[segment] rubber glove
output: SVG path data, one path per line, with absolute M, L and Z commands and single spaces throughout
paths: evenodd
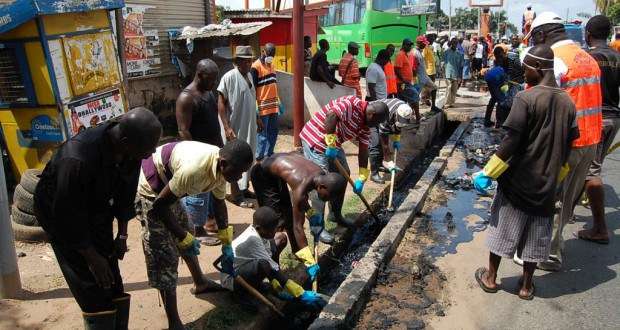
M 487 194 L 487 190 L 491 185 L 493 180 L 495 180 L 504 172 L 509 168 L 508 164 L 506 163 L 496 155 L 494 154 L 486 165 L 482 171 L 477 172 L 472 175 L 472 179 L 474 187 L 477 191 L 483 194 Z
M 359 175 L 357 179 L 355 180 L 353 189 L 355 193 L 359 195 L 360 194 L 362 193 L 365 181 L 367 180 L 369 176 L 369 172 L 368 168 L 359 168 Z
M 400 150 L 401 146 L 400 140 L 401 138 L 400 134 L 394 134 L 389 136 L 392 142 L 393 149 L 396 150 Z
M 295 256 L 303 262 L 306 267 L 306 271 L 311 281 L 314 281 L 320 269 L 319 265 L 317 263 L 314 258 L 311 250 L 309 246 L 307 246 L 302 249 L 296 252 Z
M 508 84 L 504 84 L 500 87 L 500 91 L 505 94 L 509 91 L 509 86 Z
M 319 295 L 312 291 L 307 291 L 303 289 L 300 285 L 289 279 L 285 285 L 286 289 L 292 296 L 296 298 L 305 305 L 309 307 L 316 308 L 321 308 L 327 304 Z
M 276 292 L 278 297 L 283 300 L 287 301 L 291 301 L 295 299 L 291 294 L 284 290 L 284 289 L 281 285 L 278 280 L 272 278 L 271 283 L 272 287 Z
M 223 245 L 228 245 L 232 244 L 233 237 L 233 233 L 234 231 L 232 226 L 229 226 L 226 228 L 218 230 L 218 232 L 217 236 L 220 240 Z
M 383 163 L 382 164 L 385 169 L 391 172 L 394 172 L 401 171 L 403 170 L 395 165 L 394 161 L 383 161 Z
M 565 163 L 560 169 L 557 180 L 558 180 L 558 184 L 564 181 L 564 180 L 570 171 L 570 167 L 569 167 L 568 163 Z
M 326 134 L 324 138 L 324 139 L 326 143 L 327 147 L 325 151 L 325 156 L 333 160 L 334 158 L 335 160 L 338 155 L 338 150 L 336 142 L 337 142 L 337 138 L 336 134 Z
M 200 254 L 200 241 L 197 240 L 191 233 L 187 232 L 185 238 L 178 243 L 177 245 L 180 251 L 183 255 L 192 256 L 196 256 Z
M 321 214 L 317 212 L 313 209 L 311 208 L 305 214 L 309 221 L 311 234 L 312 233 L 314 236 L 316 240 L 318 237 L 324 229 L 324 222 L 322 214 Z
M 235 275 L 233 263 L 234 261 L 234 253 L 231 245 L 233 237 L 233 226 L 228 226 L 227 228 L 218 230 L 218 234 L 217 236 L 220 240 L 222 244 L 222 258 L 221 263 L 223 272 L 230 275 L 234 277 Z

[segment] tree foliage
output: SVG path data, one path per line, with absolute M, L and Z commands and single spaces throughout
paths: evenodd
M 478 28 L 478 9 L 474 8 L 456 8 L 452 20 L 452 30 L 473 30 Z M 517 27 L 508 21 L 507 12 L 503 10 L 499 11 L 492 11 L 490 19 L 490 29 L 492 33 L 497 33 L 499 28 L 500 35 L 504 35 L 509 30 L 512 34 L 517 33 Z M 430 26 L 433 30 L 437 29 L 443 31 L 448 30 L 449 24 L 448 16 L 441 9 L 438 15 L 430 16 L 428 20 Z

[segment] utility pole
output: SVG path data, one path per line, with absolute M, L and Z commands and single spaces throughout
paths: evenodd
M 9 214 L 9 205 L 6 181 L 2 157 L 2 152 L 0 149 L 0 299 L 9 298 L 16 298 L 21 289 L 21 284 L 14 243 L 14 237 Z
M 449 0 L 449 23 L 449 33 L 448 37 L 450 41 L 452 37 L 451 33 L 452 27 L 451 23 L 452 15 L 452 0 Z
M 303 17 L 304 5 L 302 0 L 293 0 L 293 13 L 292 17 L 293 23 L 293 37 L 292 35 L 293 44 L 293 127 L 294 147 L 301 147 L 301 140 L 299 136 L 304 124 L 304 55 L 303 40 L 304 36 Z

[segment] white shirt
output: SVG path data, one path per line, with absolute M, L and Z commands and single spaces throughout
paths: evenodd
M 366 78 L 367 84 L 376 84 L 374 89 L 376 94 L 376 99 L 382 99 L 387 98 L 387 88 L 386 77 L 382 67 L 373 61 L 368 67 L 366 73 Z
M 484 58 L 483 57 L 483 54 L 484 48 L 482 44 L 478 42 L 475 54 L 475 58 L 480 59 Z

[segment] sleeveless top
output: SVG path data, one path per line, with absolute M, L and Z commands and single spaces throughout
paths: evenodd
M 192 98 L 193 102 L 192 115 L 192 122 L 189 130 L 193 140 L 221 147 L 223 147 L 222 137 L 221 136 L 217 105 L 213 92 L 209 91 L 199 98 L 195 97 L 186 87 L 182 92 L 189 94 Z

